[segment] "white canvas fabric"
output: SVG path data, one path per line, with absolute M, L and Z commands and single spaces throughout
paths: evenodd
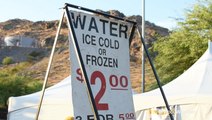
M 61 120 L 73 115 L 72 103 L 71 86 L 71 77 L 69 76 L 59 83 L 47 89 L 46 90 L 44 98 L 39 117 L 39 120 Z M 41 93 L 37 92 L 32 94 L 18 97 L 11 97 L 9 98 L 8 115 L 8 120 L 35 120 L 35 118 L 37 111 Z
M 75 97 L 71 95 L 72 91 L 71 90 L 71 75 L 63 80 L 59 83 L 47 89 L 46 90 L 44 98 L 39 117 L 39 120 L 64 120 L 68 117 L 73 116 L 73 108 L 72 97 Z M 35 120 L 41 93 L 37 92 L 29 95 L 27 95 L 16 97 L 11 97 L 9 98 L 8 115 L 8 120 Z M 137 94 L 133 91 L 132 90 L 133 94 Z
M 181 111 L 183 113 L 182 118 L 182 120 L 203 120 L 202 118 L 204 118 L 204 120 L 209 120 L 212 119 L 211 115 L 208 114 L 211 113 L 212 105 L 211 107 L 212 101 L 212 42 L 209 42 L 209 47 L 199 60 L 194 64 L 186 71 L 181 75 L 175 79 L 171 82 L 163 86 L 163 89 L 166 95 L 168 101 L 170 105 L 180 105 Z M 159 90 L 160 89 L 156 89 L 142 94 L 138 94 L 134 95 L 134 99 L 135 109 L 138 115 L 139 110 L 140 111 L 150 109 L 156 107 L 165 106 L 163 99 Z M 209 106 L 205 109 L 203 109 L 202 105 Z M 184 114 L 189 114 L 194 117 L 186 117 L 189 116 Z M 187 111 L 190 109 L 194 111 L 191 112 Z M 209 116 L 211 117 L 205 117 L 207 116 L 205 115 Z M 205 116 L 203 117 L 200 116 Z

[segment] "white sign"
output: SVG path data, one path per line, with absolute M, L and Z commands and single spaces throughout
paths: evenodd
M 70 11 L 69 14 L 71 18 L 74 29 L 80 49 L 91 87 L 100 119 L 101 120 L 134 120 L 135 118 L 130 79 L 129 52 L 129 35 L 131 26 L 125 22 L 116 20 L 109 19 L 88 14 Z M 74 108 L 74 116 L 76 120 L 94 120 L 94 116 L 91 108 L 92 104 L 89 100 L 88 93 L 85 82 L 82 77 L 82 75 L 76 56 L 74 48 L 72 42 L 70 42 L 71 63 L 72 79 L 72 92 Z

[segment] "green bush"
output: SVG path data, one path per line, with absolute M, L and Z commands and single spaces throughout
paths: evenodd
M 33 60 L 37 60 L 41 55 L 43 53 L 35 51 L 34 51 L 30 53 L 29 53 L 27 57 L 29 61 Z
M 10 57 L 5 57 L 2 62 L 3 65 L 8 65 L 13 63 L 14 62 L 12 58 Z
M 8 105 L 6 104 L 9 97 L 14 96 L 18 96 L 27 94 L 32 93 L 41 89 L 42 85 L 40 82 L 36 81 L 29 77 L 27 77 L 15 75 L 11 76 L 6 74 L 2 76 L 8 76 L 6 77 L 0 77 L 0 106 L 2 106 L 6 107 Z
M 40 56 L 41 54 L 41 52 L 34 51 L 30 53 L 29 56 L 36 57 Z
M 14 28 L 16 28 L 11 24 L 7 24 L 3 26 L 3 30 L 10 30 Z
M 9 97 L 14 96 L 19 96 L 28 94 L 41 90 L 42 87 L 42 83 L 40 81 L 29 76 L 26 76 L 23 72 L 27 67 L 31 65 L 31 64 L 27 62 L 23 62 L 21 63 L 20 63 L 15 66 L 9 67 L 1 70 L 0 73 L 0 108 L 6 108 L 7 104 L 7 101 Z

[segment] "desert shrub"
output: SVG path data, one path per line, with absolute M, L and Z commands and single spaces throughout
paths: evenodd
M 3 30 L 10 30 L 14 28 L 15 27 L 11 24 L 7 24 L 3 26 Z
M 37 56 L 41 55 L 41 53 L 36 51 L 34 51 L 30 53 L 29 56 L 35 57 L 39 57 Z
M 47 29 L 54 28 L 55 27 L 55 23 L 53 22 L 48 22 L 46 27 Z
M 0 77 L 0 105 L 6 107 L 7 105 L 7 101 L 10 96 L 18 96 L 27 94 L 32 93 L 41 89 L 42 84 L 41 83 L 37 81 L 32 79 L 33 78 L 23 76 L 13 75 L 11 76 L 7 74 L 1 74 L 1 76 L 3 75 L 4 77 Z
M 8 65 L 13 63 L 13 59 L 10 57 L 5 57 L 2 62 L 3 65 Z
M 28 94 L 41 90 L 42 86 L 42 84 L 39 80 L 35 79 L 30 76 L 27 76 L 22 73 L 29 65 L 30 67 L 30 63 L 26 62 L 22 62 L 15 66 L 9 67 L 1 70 L 0 73 L 0 108 L 6 108 L 7 104 L 7 101 L 9 97 L 14 96 L 18 96 Z
M 40 57 L 42 53 L 41 52 L 33 51 L 34 52 L 29 53 L 27 57 L 29 61 L 32 60 L 36 60 Z

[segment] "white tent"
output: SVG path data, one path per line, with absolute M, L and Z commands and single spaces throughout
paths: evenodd
M 39 117 L 39 120 L 64 120 L 69 117 L 73 116 L 73 108 L 72 97 L 71 92 L 72 94 L 71 87 L 71 75 L 63 80 L 59 83 L 53 86 L 46 89 L 44 98 L 42 106 Z M 37 111 L 38 109 L 38 104 L 40 100 L 40 98 L 41 92 L 37 92 L 29 95 L 27 95 L 16 97 L 11 97 L 9 98 L 8 111 L 8 120 L 35 120 Z M 132 92 L 136 94 L 134 91 Z
M 178 118 L 176 119 L 189 120 L 211 120 L 212 118 L 212 42 L 209 42 L 209 46 L 207 50 L 199 60 L 188 69 L 188 70 L 178 77 L 171 82 L 163 86 L 163 90 L 164 90 L 167 98 L 170 105 L 175 106 L 177 106 L 177 111 L 175 108 L 175 114 Z M 150 119 L 154 120 L 153 117 L 154 115 L 156 120 L 157 119 L 161 119 L 163 118 L 159 118 L 159 114 L 157 110 L 157 107 L 164 106 L 166 106 L 165 105 L 160 92 L 159 89 L 156 89 L 142 94 L 138 94 L 134 95 L 134 100 L 135 108 L 137 115 L 139 115 L 140 119 L 138 120 L 143 120 L 143 119 L 147 120 L 147 118 L 150 118 L 152 113 L 152 118 Z
M 210 41 L 208 50 L 204 54 L 195 64 L 180 76 L 174 80 L 163 87 L 167 98 L 170 105 L 177 106 L 175 111 L 176 115 L 179 115 L 177 120 L 181 119 L 184 120 L 212 120 L 212 44 Z M 68 116 L 72 116 L 73 114 L 72 106 L 71 83 L 71 78 L 70 76 L 65 79 L 59 83 L 51 87 L 46 90 L 42 107 L 40 115 L 39 120 L 60 120 L 64 119 Z M 32 94 L 18 97 L 9 97 L 8 116 L 8 120 L 34 120 L 37 110 L 37 105 L 39 102 L 40 96 L 40 92 Z M 133 94 L 134 102 L 134 107 L 137 114 L 137 120 L 147 120 L 149 112 L 154 113 L 156 112 L 151 109 L 162 106 L 165 106 L 160 92 L 158 89 L 142 94 Z M 161 120 L 159 117 L 150 116 L 152 120 Z M 163 116 L 165 114 L 163 110 L 162 112 Z
M 47 89 L 46 90 L 44 98 L 39 117 L 39 120 L 63 120 L 69 116 L 73 115 L 72 105 L 71 86 L 71 78 L 70 76 L 65 79 L 59 83 Z M 8 115 L 8 120 L 35 120 L 36 113 L 37 111 L 41 93 L 37 92 L 32 94 L 18 97 L 11 97 L 9 98 Z

